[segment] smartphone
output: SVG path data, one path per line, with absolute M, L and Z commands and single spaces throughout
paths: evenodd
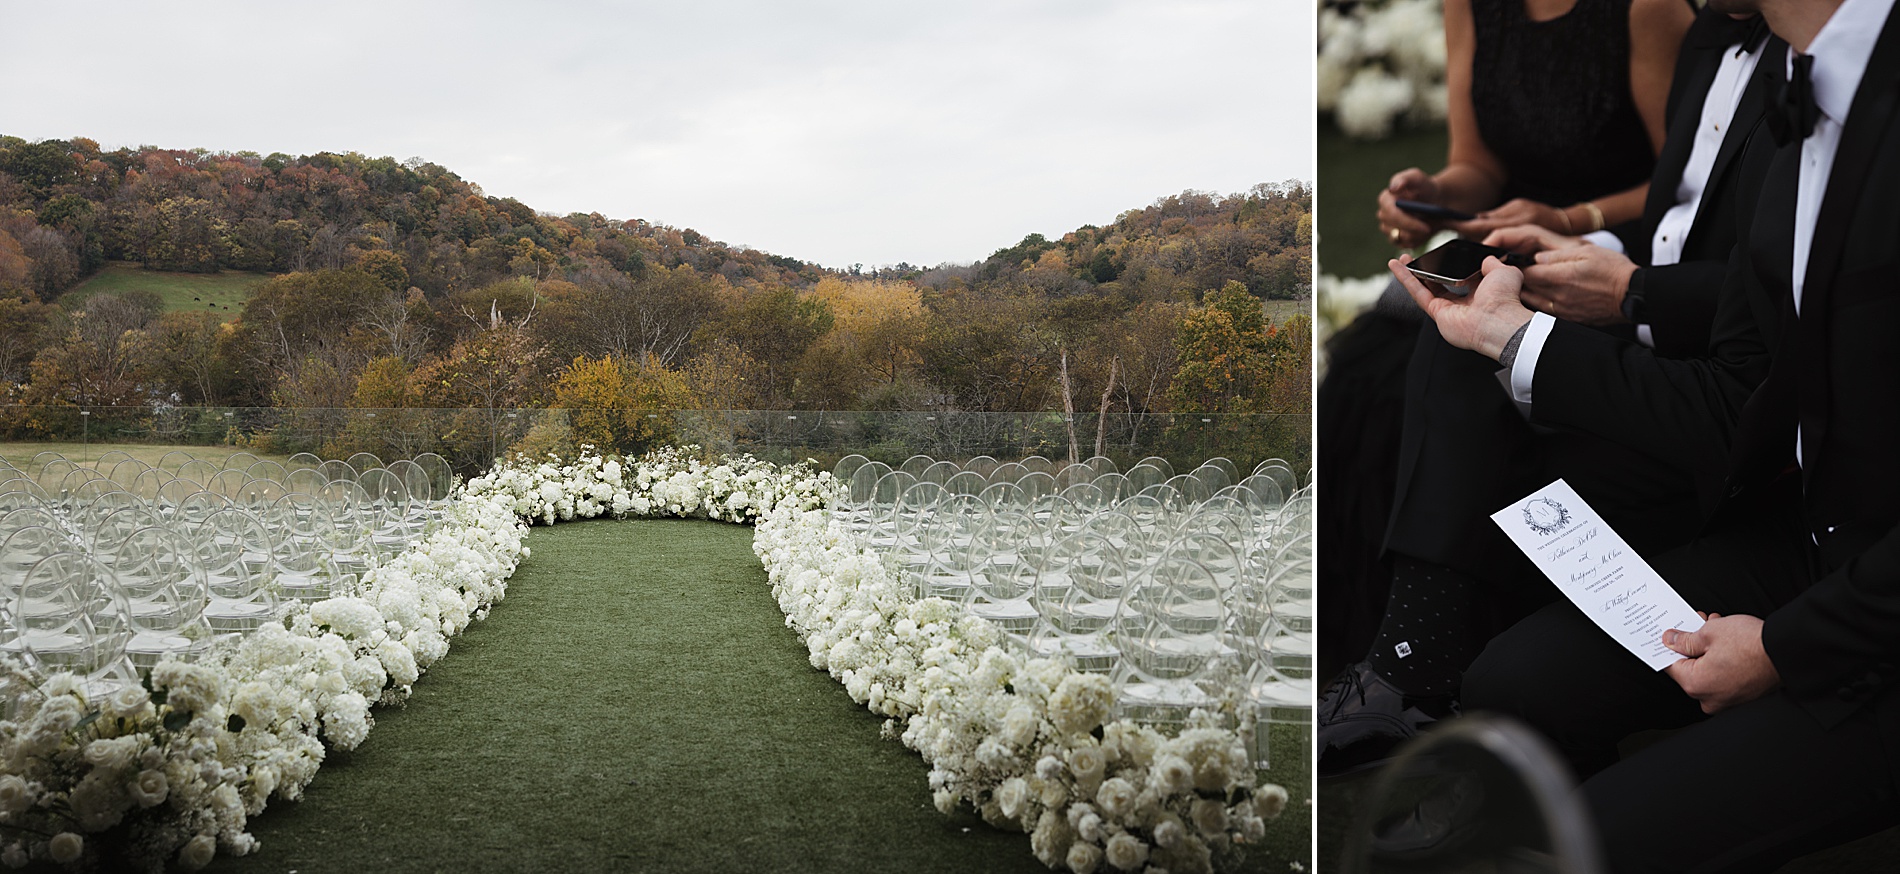
M 1435 204 L 1403 199 L 1396 199 L 1393 204 L 1407 213 L 1423 218 L 1456 221 L 1466 221 L 1476 218 L 1473 214 L 1462 212 Z
M 1532 259 L 1499 247 L 1490 246 L 1463 239 L 1454 239 L 1422 255 L 1405 266 L 1421 280 L 1443 285 L 1445 293 L 1462 296 L 1469 293 L 1469 288 L 1460 286 L 1479 276 L 1484 258 L 1494 256 L 1511 266 L 1524 267 L 1533 263 Z

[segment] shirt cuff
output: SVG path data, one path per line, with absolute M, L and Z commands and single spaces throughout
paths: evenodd
M 1512 363 L 1510 373 L 1510 389 L 1513 400 L 1521 404 L 1532 404 L 1532 385 L 1538 359 L 1545 343 L 1556 322 L 1556 318 L 1544 313 L 1534 313 Z
M 1585 241 L 1621 254 L 1627 254 L 1621 238 L 1607 230 L 1599 230 L 1584 235 L 1580 238 Z

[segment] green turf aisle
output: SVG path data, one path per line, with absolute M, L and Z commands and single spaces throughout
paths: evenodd
M 424 676 L 407 708 L 377 711 L 377 725 L 364 745 L 352 753 L 333 753 L 300 804 L 276 802 L 251 824 L 261 851 L 244 859 L 220 858 L 213 869 L 230 872 L 503 871 L 942 871 L 1047 871 L 1032 857 L 1026 835 L 995 830 L 968 813 L 945 817 L 930 806 L 925 763 L 900 743 L 879 738 L 881 720 L 850 700 L 838 683 L 810 667 L 802 643 L 785 627 L 751 547 L 752 529 L 721 522 L 665 521 L 567 523 L 531 532 L 531 550 L 496 611 L 455 640 L 450 654 Z M 1294 846 L 1256 855 L 1250 869 L 1286 871 L 1265 858 L 1306 858 L 1305 835 L 1278 822 L 1269 829 Z
M 808 666 L 802 645 L 785 626 L 750 547 L 751 529 L 722 523 L 682 521 L 596 522 L 536 528 L 528 541 L 535 555 L 521 566 L 497 610 L 455 640 L 450 655 L 427 673 L 405 709 L 380 711 L 368 742 L 352 753 L 334 753 L 300 804 L 276 802 L 252 824 L 262 844 L 259 855 L 217 863 L 226 871 L 849 871 L 1041 871 L 1023 835 L 996 831 L 970 816 L 945 817 L 930 807 L 923 761 L 900 744 L 878 738 L 881 721 L 849 700 L 838 683 Z

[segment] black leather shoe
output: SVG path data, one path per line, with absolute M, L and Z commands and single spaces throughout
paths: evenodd
M 1412 698 L 1380 676 L 1368 663 L 1362 661 L 1346 668 L 1321 695 L 1318 702 L 1316 744 L 1319 752 L 1318 775 L 1324 777 L 1339 776 L 1372 767 L 1387 761 L 1398 743 L 1416 736 L 1424 726 L 1457 713 L 1456 702 L 1448 695 Z

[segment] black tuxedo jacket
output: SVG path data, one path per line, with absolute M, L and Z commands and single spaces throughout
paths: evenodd
M 1700 356 L 1706 352 L 1727 259 L 1738 238 L 1734 216 L 1737 207 L 1736 160 L 1752 131 L 1759 125 L 1769 95 L 1781 77 L 1786 43 L 1770 36 L 1754 50 L 1763 55 L 1736 108 L 1730 126 L 1717 153 L 1678 264 L 1659 267 L 1642 266 L 1631 278 L 1631 289 L 1645 298 L 1641 319 L 1650 325 L 1657 352 L 1673 357 Z M 1696 138 L 1708 91 L 1730 46 L 1754 36 L 1754 22 L 1741 22 L 1704 8 L 1685 37 L 1666 106 L 1667 134 L 1653 175 L 1642 219 L 1614 230 L 1631 259 L 1639 265 L 1649 265 L 1655 229 L 1665 213 L 1675 205 L 1678 188 Z
M 1775 149 L 1759 131 L 1743 157 L 1745 185 L 1760 195 L 1746 238 L 1731 260 L 1714 326 L 1709 359 L 1676 362 L 1615 342 L 1598 332 L 1559 322 L 1542 351 L 1534 383 L 1535 419 L 1591 431 L 1690 463 L 1712 451 L 1730 458 L 1729 470 L 1702 493 L 1717 526 L 1730 513 L 1752 511 L 1751 498 L 1794 459 L 1797 422 L 1802 448 L 1803 516 L 1814 542 L 1789 545 L 1813 552 L 1817 578 L 1803 593 L 1765 618 L 1764 644 L 1791 696 L 1826 725 L 1873 700 L 1885 742 L 1900 743 L 1900 540 L 1900 244 L 1900 26 L 1889 16 L 1853 101 L 1817 220 L 1798 319 L 1790 302 L 1792 216 L 1799 142 Z

